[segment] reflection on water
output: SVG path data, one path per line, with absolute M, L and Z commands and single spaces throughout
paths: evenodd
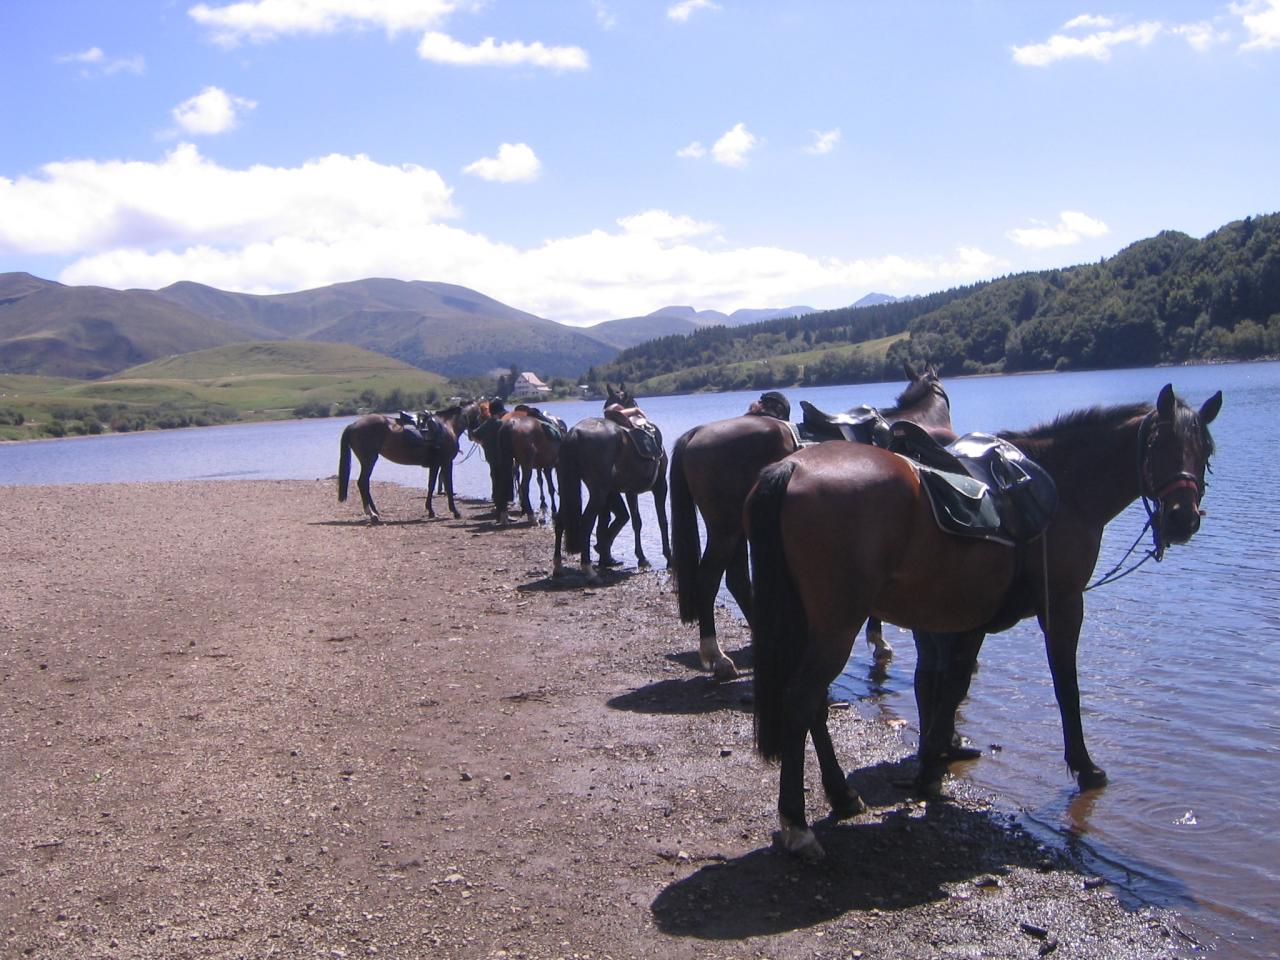
M 1085 728 L 1091 752 L 1111 777 L 1107 789 L 1079 795 L 1065 765 L 1058 714 L 1039 632 L 1027 623 L 987 639 L 960 729 L 986 752 L 963 773 L 1023 808 L 1028 824 L 1068 842 L 1088 865 L 1139 896 L 1194 907 L 1194 916 L 1228 943 L 1231 956 L 1271 956 L 1280 951 L 1280 824 L 1274 814 L 1280 807 L 1280 581 L 1276 581 L 1278 519 L 1271 505 L 1280 445 L 1271 420 L 1280 403 L 1280 363 L 947 380 L 958 431 L 1026 428 L 1072 409 L 1153 398 L 1166 381 L 1195 406 L 1221 387 L 1226 402 L 1212 429 L 1217 445 L 1202 529 L 1190 544 L 1171 549 L 1162 564 L 1149 563 L 1130 577 L 1088 594 L 1078 662 Z M 0 483 L 87 482 L 241 477 L 326 479 L 336 474 L 338 436 L 346 420 L 247 425 L 0 446 Z M 861 638 L 834 696 L 868 698 L 909 723 L 907 742 L 914 743 L 915 714 L 910 685 L 915 655 L 910 635 L 885 626 L 897 656 L 888 666 L 875 664 Z M 742 413 L 755 393 L 639 399 L 648 416 L 662 427 L 668 448 L 690 426 Z M 794 407 L 802 397 L 825 409 L 891 404 L 903 385 L 894 383 L 787 391 Z M 1108 527 L 1097 571 L 1109 570 L 1141 530 L 1145 517 L 1137 503 Z M 475 452 L 455 470 L 458 492 L 478 499 L 488 493 L 487 467 Z M 424 486 L 424 471 L 379 461 L 373 480 Z M 548 405 L 570 423 L 600 413 L 599 402 Z M 660 553 L 651 497 L 641 501 L 646 552 Z M 359 504 L 337 505 L 333 515 L 355 516 Z M 688 651 L 696 649 L 696 628 L 688 629 Z M 857 743 L 846 743 L 841 751 L 856 758 Z

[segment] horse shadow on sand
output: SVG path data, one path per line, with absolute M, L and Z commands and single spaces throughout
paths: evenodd
M 516 591 L 524 593 L 541 593 L 574 592 L 588 597 L 596 591 L 606 590 L 619 585 L 638 575 L 644 575 L 647 571 L 615 567 L 599 568 L 600 581 L 590 584 L 584 575 L 575 568 L 567 568 L 558 576 L 546 571 L 538 578 L 517 586 Z
M 901 806 L 905 793 L 891 783 L 913 760 L 857 770 L 849 777 L 871 807 L 892 807 L 871 822 L 820 821 L 812 825 L 828 856 L 818 863 L 808 863 L 775 847 L 765 847 L 731 860 L 713 862 L 664 888 L 650 906 L 657 928 L 669 935 L 715 941 L 738 941 L 807 928 L 852 913 L 876 910 L 887 913 L 947 900 L 954 895 L 946 886 L 968 882 L 971 897 L 985 896 L 1002 885 L 1000 877 L 1016 867 L 1044 870 L 1074 869 L 1066 858 L 1040 847 L 1030 836 L 1015 830 L 997 815 L 943 802 Z
M 446 517 L 431 518 L 424 515 L 420 517 L 391 519 L 383 518 L 377 521 L 370 521 L 367 517 L 361 516 L 348 519 L 337 519 L 312 521 L 307 525 L 316 526 L 347 527 L 392 527 L 441 523 Z

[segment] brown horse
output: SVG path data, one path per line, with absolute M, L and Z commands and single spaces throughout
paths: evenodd
M 742 516 L 746 498 L 761 469 L 797 451 L 796 434 L 780 417 L 750 414 L 697 426 L 681 436 L 672 449 L 670 478 L 673 558 L 680 617 L 686 623 L 698 620 L 700 656 L 704 669 L 712 669 L 719 680 L 737 675 L 736 665 L 723 651 L 716 636 L 715 603 L 723 577 L 747 621 L 751 620 L 752 600 Z M 952 439 L 949 399 L 932 366 L 919 373 L 909 363 L 903 367 L 910 382 L 892 407 L 879 411 L 887 421 L 911 420 L 935 432 L 944 443 Z M 879 619 L 868 620 L 867 639 L 879 660 L 892 657 L 892 649 L 884 640 Z M 697 514 L 702 516 L 708 540 L 700 558 Z M 768 393 L 753 405 L 767 408 Z
M 1043 631 L 1063 728 L 1066 759 L 1082 790 L 1103 785 L 1107 778 L 1086 750 L 1080 715 L 1076 652 L 1083 615 L 1083 594 L 1096 562 L 1105 525 L 1140 496 L 1152 514 L 1157 557 L 1165 544 L 1186 542 L 1200 527 L 1204 475 L 1214 446 L 1207 427 L 1222 406 L 1219 391 L 1196 412 L 1165 386 L 1154 406 L 1138 404 L 1077 412 L 1030 431 L 1002 435 L 1049 472 L 1056 485 L 1059 505 L 1041 541 L 1023 549 L 940 533 L 916 466 L 902 457 L 871 446 L 832 443 L 808 448 L 764 470 L 746 505 L 756 609 L 753 621 L 755 739 L 764 758 L 781 761 L 778 805 L 784 846 L 803 855 L 822 855 L 806 820 L 803 788 L 805 735 L 811 736 L 834 817 L 851 816 L 864 806 L 846 782 L 827 730 L 827 687 L 844 666 L 858 629 L 870 614 L 930 635 L 952 646 L 951 663 L 921 716 L 920 789 L 940 784 L 958 705 L 966 692 L 982 637 L 1034 614 Z
M 646 438 L 634 436 L 631 428 L 620 425 L 618 419 L 634 424 L 638 410 L 623 384 L 617 392 L 607 385 L 606 417 L 584 419 L 568 431 L 562 444 L 557 469 L 560 484 L 561 506 L 555 515 L 554 576 L 562 574 L 562 540 L 567 553 L 581 553 L 581 567 L 590 583 L 600 580 L 590 560 L 590 532 L 601 520 L 596 546 L 604 564 L 611 556 L 611 544 L 629 515 L 622 505 L 624 496 L 630 514 L 638 566 L 644 569 L 650 565 L 642 549 L 638 494 L 652 491 L 661 536 L 663 555 L 669 562 L 671 557 L 666 509 L 667 481 L 667 459 L 660 432 L 653 424 L 656 456 L 644 448 Z M 589 497 L 584 510 L 581 489 L 585 484 Z M 611 512 L 615 519 L 610 523 L 603 522 Z
M 499 523 L 505 523 L 513 482 L 516 478 L 512 473 L 513 465 L 517 472 L 519 500 L 526 519 L 531 523 L 535 520 L 530 494 L 531 480 L 537 475 L 540 496 L 540 513 L 545 516 L 547 509 L 547 497 L 544 491 L 544 478 L 550 495 L 552 515 L 556 512 L 556 493 L 553 476 L 553 469 L 558 460 L 562 439 L 567 428 L 563 421 L 556 420 L 554 428 L 539 416 L 537 411 L 520 403 L 511 411 L 503 415 L 495 436 L 494 459 L 491 463 L 493 486 Z
M 453 461 L 458 452 L 458 439 L 464 429 L 478 421 L 480 410 L 474 402 L 465 407 L 453 406 L 428 416 L 439 432 L 431 431 L 431 426 L 417 433 L 405 430 L 405 426 L 394 417 L 383 414 L 366 414 L 344 428 L 341 436 L 338 475 L 338 501 L 345 502 L 348 491 L 352 452 L 360 462 L 360 472 L 357 481 L 364 511 L 372 522 L 379 522 L 380 517 L 370 491 L 370 479 L 374 466 L 380 456 L 399 464 L 429 468 L 425 507 L 429 518 L 435 518 L 432 499 L 439 477 L 446 494 L 449 509 L 455 518 L 461 516 L 455 505 L 452 478 Z M 424 442 L 422 436 L 435 434 L 434 442 Z

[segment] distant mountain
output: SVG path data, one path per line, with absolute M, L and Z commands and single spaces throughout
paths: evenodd
M 899 298 L 875 292 L 867 294 L 855 302 L 851 306 L 857 308 L 898 302 Z
M 743 309 L 736 310 L 727 318 L 727 326 L 740 326 L 785 317 L 795 317 L 816 312 L 814 308 L 806 306 L 794 306 L 783 308 Z
M 120 291 L 98 287 L 71 287 L 23 274 L 0 274 L 0 372 L 92 379 L 159 357 L 213 347 L 255 338 L 219 319 L 199 315 L 149 291 L 134 290 Z
M 257 295 L 229 292 L 191 282 L 180 282 L 158 291 L 71 287 L 23 274 L 4 274 L 0 276 L 0 371 L 86 378 L 101 377 L 156 358 L 235 343 L 283 339 L 341 343 L 362 347 L 447 376 L 473 376 L 514 364 L 547 377 L 570 376 L 615 357 L 618 349 L 581 331 L 518 310 L 464 287 L 445 283 L 368 279 L 287 294 Z
M 721 325 L 738 326 L 775 318 L 795 316 L 814 312 L 813 308 L 800 306 L 785 308 L 739 309 L 728 315 L 716 310 L 697 310 L 691 306 L 667 306 L 644 316 L 605 321 L 582 330 L 589 335 L 620 350 L 666 336 L 687 334 L 704 327 Z

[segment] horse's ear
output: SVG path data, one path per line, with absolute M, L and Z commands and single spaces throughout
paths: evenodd
M 1173 416 L 1176 399 L 1171 384 L 1166 384 L 1160 392 L 1157 402 L 1157 409 L 1160 420 L 1172 420 Z
M 1221 391 L 1218 391 L 1204 403 L 1199 412 L 1199 418 L 1202 426 L 1206 426 L 1214 420 L 1220 411 L 1223 399 Z
M 904 373 L 909 380 L 914 381 L 919 379 L 917 372 L 909 360 L 903 360 L 903 367 Z

